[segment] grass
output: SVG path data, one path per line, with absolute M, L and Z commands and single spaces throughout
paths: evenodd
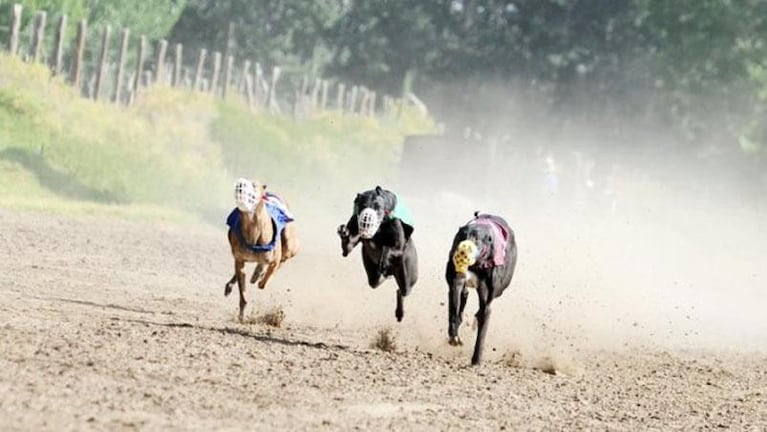
M 156 217 L 174 219 L 195 218 L 219 222 L 231 205 L 231 189 L 234 179 L 242 176 L 259 178 L 296 199 L 318 185 L 318 178 L 324 182 L 385 181 L 398 161 L 404 135 L 432 130 L 430 119 L 410 113 L 398 118 L 375 119 L 325 112 L 301 122 L 284 116 L 251 113 L 241 101 L 219 101 L 205 95 L 163 87 L 145 89 L 132 107 L 123 107 L 83 99 L 61 79 L 51 76 L 46 66 L 28 64 L 0 52 L 0 160 L 0 207 L 79 213 L 100 212 L 131 217 Z M 371 158 L 377 161 L 373 170 L 363 162 Z

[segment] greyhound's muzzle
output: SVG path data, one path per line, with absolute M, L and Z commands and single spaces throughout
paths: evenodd
M 469 240 L 463 240 L 457 246 L 452 258 L 455 268 L 457 273 L 464 274 L 468 273 L 468 268 L 476 262 L 479 253 L 479 249 L 473 241 Z
M 370 208 L 365 208 L 359 212 L 357 217 L 360 236 L 364 239 L 372 239 L 378 230 L 381 224 L 381 219 L 376 211 Z
M 235 184 L 235 201 L 238 209 L 244 212 L 251 213 L 255 210 L 259 198 L 256 193 L 253 183 L 246 179 L 240 177 Z

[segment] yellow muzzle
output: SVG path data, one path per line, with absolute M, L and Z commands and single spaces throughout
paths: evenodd
M 469 267 L 475 263 L 478 253 L 478 248 L 476 244 L 469 240 L 464 240 L 459 243 L 453 255 L 452 259 L 457 273 L 466 273 Z

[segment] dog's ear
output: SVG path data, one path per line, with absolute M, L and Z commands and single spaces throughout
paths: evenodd
M 263 184 L 263 189 L 266 190 L 267 189 L 267 185 L 265 184 Z
M 376 186 L 375 190 L 378 195 L 381 195 L 383 191 L 383 190 L 380 186 Z
M 478 217 L 480 213 L 479 211 L 475 211 L 474 214 L 474 218 L 478 218 Z
M 405 223 L 402 223 L 402 225 L 406 240 L 411 238 L 414 229 L 415 228 L 410 225 Z

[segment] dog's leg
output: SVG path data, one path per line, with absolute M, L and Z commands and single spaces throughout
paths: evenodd
M 487 331 L 488 322 L 491 311 L 490 304 L 492 300 L 489 296 L 489 290 L 484 282 L 480 282 L 477 291 L 479 295 L 479 309 L 476 314 L 477 321 L 478 325 L 477 334 L 474 351 L 471 362 L 473 366 L 479 365 L 482 360 L 484 342 Z
M 297 254 L 300 248 L 300 243 L 298 239 L 295 231 L 294 222 L 292 222 L 287 224 L 281 235 L 282 252 L 282 256 L 281 261 L 284 262 L 293 257 Z
M 237 274 L 235 270 L 235 273 L 229 281 L 225 284 L 225 288 L 224 295 L 227 296 L 231 293 L 233 285 L 237 279 Z
M 371 288 L 376 288 L 382 284 L 386 278 L 379 270 L 379 266 L 378 262 L 373 260 L 368 257 L 363 253 L 362 259 L 364 268 L 368 279 L 368 283 Z
M 413 277 L 409 273 L 411 269 L 410 268 L 409 263 L 404 261 L 404 258 L 398 258 L 394 264 L 394 269 L 393 273 L 399 289 L 399 292 L 404 296 L 408 296 L 412 290 L 412 283 Z
M 259 289 L 265 289 L 268 283 L 280 265 L 279 256 L 277 260 L 267 264 L 266 271 L 261 279 L 258 284 Z
M 244 261 L 240 260 L 235 260 L 235 277 L 236 275 L 239 290 L 240 298 L 239 307 L 240 305 L 239 314 L 239 320 L 243 322 L 244 316 L 244 310 L 247 303 L 245 296 L 246 290 L 246 275 L 244 271 Z
M 345 257 L 352 251 L 361 240 L 361 236 L 357 235 L 351 235 L 343 236 L 342 234 L 341 238 L 342 256 Z
M 378 272 L 384 276 L 388 275 L 389 269 L 391 265 L 392 255 L 391 250 L 392 249 L 386 246 L 382 246 L 380 256 L 378 262 Z
M 255 268 L 251 277 L 250 282 L 252 284 L 254 284 L 263 276 L 264 272 L 264 265 L 260 263 L 258 263 Z
M 404 315 L 403 298 L 410 294 L 412 287 L 410 283 L 411 279 L 408 274 L 408 267 L 405 263 L 401 262 L 401 258 L 397 258 L 399 262 L 395 265 L 394 276 L 398 286 L 397 295 L 397 307 L 395 311 L 395 315 L 398 322 L 402 321 Z
M 459 319 L 462 320 L 464 311 L 467 303 L 468 295 L 468 290 L 464 287 L 462 291 L 461 290 L 460 300 Z
M 337 229 L 337 233 L 341 240 L 342 256 L 346 257 L 362 239 L 357 230 L 357 220 L 354 214 L 346 225 L 340 225 Z

